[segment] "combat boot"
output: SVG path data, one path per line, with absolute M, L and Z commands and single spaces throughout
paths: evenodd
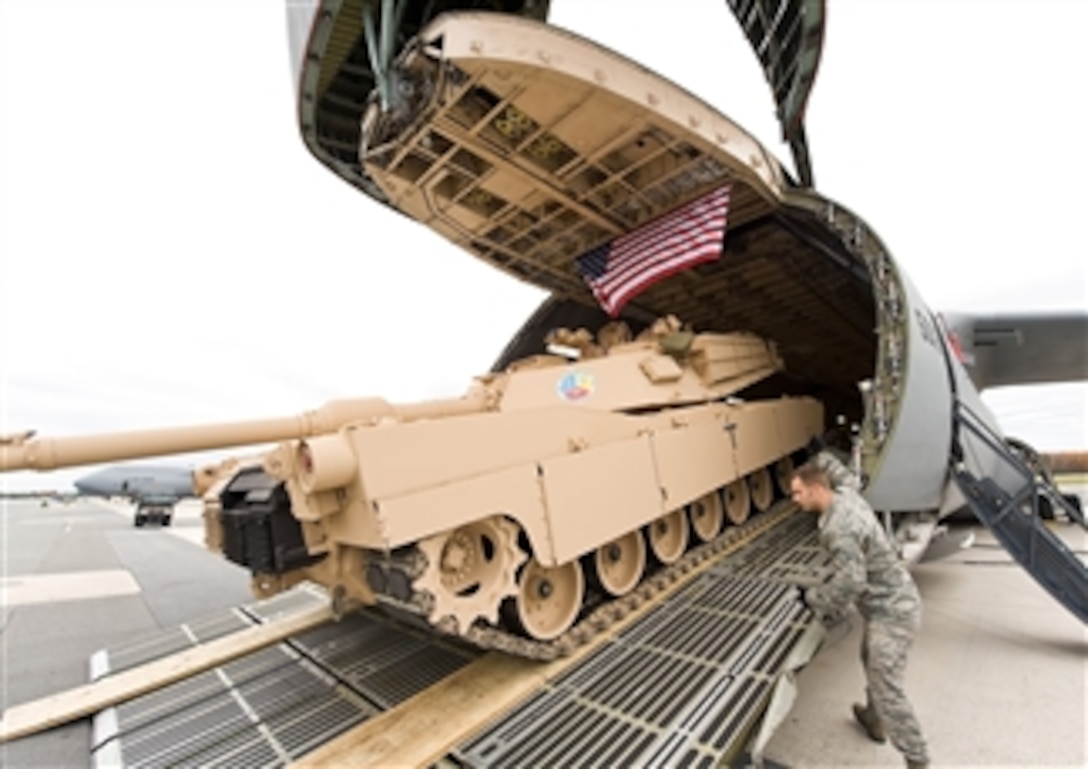
M 853 713 L 855 718 L 872 740 L 879 743 L 884 743 L 886 740 L 886 734 L 884 726 L 879 716 L 871 706 L 864 707 L 855 703 L 853 706 Z

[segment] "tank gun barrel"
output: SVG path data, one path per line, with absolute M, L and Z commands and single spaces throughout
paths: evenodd
M 320 408 L 293 416 L 225 423 L 218 423 L 112 433 L 35 439 L 32 432 L 0 437 L 0 472 L 31 469 L 43 471 L 108 461 L 126 460 L 250 445 L 311 437 L 335 432 L 348 423 L 361 420 L 391 418 L 405 421 L 436 416 L 449 416 L 479 412 L 487 407 L 482 393 L 472 393 L 462 398 L 430 401 L 406 405 L 395 405 L 377 397 L 331 401 Z

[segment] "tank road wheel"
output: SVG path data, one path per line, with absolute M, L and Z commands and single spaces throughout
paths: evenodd
M 668 565 L 677 561 L 687 548 L 689 534 L 687 517 L 684 508 L 680 508 L 655 520 L 648 525 L 648 536 L 650 549 L 656 559 L 663 564 Z
M 767 468 L 763 467 L 750 474 L 747 478 L 753 504 L 757 511 L 764 512 L 770 507 L 774 499 L 774 490 L 772 484 L 771 475 Z
M 712 491 L 691 504 L 689 513 L 693 530 L 698 540 L 703 543 L 713 540 L 722 530 L 724 523 L 724 511 L 721 497 L 717 491 Z
M 636 530 L 601 546 L 593 553 L 591 563 L 594 580 L 609 595 L 617 597 L 625 594 L 639 582 L 645 569 L 647 558 L 645 541 L 640 531 Z
M 726 513 L 730 521 L 735 525 L 743 524 L 748 518 L 750 507 L 750 494 L 748 484 L 744 478 L 739 478 L 726 486 L 724 490 Z
M 419 548 L 427 558 L 427 566 L 413 584 L 414 589 L 428 592 L 434 600 L 429 619 L 435 625 L 450 615 L 457 620 L 458 632 L 464 633 L 479 616 L 497 625 L 499 608 L 504 598 L 517 594 L 516 572 L 527 556 L 518 545 L 518 525 L 500 516 L 493 516 L 420 541 Z
M 519 624 L 526 634 L 537 640 L 546 641 L 556 638 L 572 626 L 581 609 L 585 593 L 585 583 L 582 569 L 578 559 L 550 569 L 543 566 L 533 557 L 525 567 L 519 580 L 516 604 L 516 615 Z
M 792 474 L 794 470 L 794 464 L 791 456 L 785 456 L 778 460 L 774 466 L 774 472 L 777 486 L 781 494 L 785 497 L 789 497 L 791 493 L 790 485 Z

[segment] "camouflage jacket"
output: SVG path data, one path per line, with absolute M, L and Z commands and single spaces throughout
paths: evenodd
M 807 602 L 818 615 L 831 622 L 840 620 L 853 602 L 865 619 L 907 622 L 920 610 L 920 597 L 909 572 L 896 553 L 868 503 L 850 487 L 835 491 L 831 507 L 819 517 L 820 542 L 831 553 L 833 574 L 830 581 L 808 590 L 805 595 Z
M 844 487 L 859 491 L 861 487 L 860 478 L 829 449 L 825 449 L 816 454 L 813 459 L 816 465 L 822 469 L 827 475 L 832 488 L 836 490 Z

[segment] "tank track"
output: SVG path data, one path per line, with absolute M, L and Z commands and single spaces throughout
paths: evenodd
M 492 650 L 534 660 L 548 661 L 567 656 L 605 632 L 632 612 L 666 592 L 680 580 L 702 564 L 753 539 L 795 511 L 795 506 L 787 500 L 779 500 L 765 512 L 752 517 L 742 525 L 729 527 L 714 540 L 692 548 L 674 563 L 649 573 L 638 586 L 625 595 L 596 606 L 585 616 L 559 637 L 547 642 L 530 639 L 499 627 L 474 625 L 461 635 L 451 620 L 432 624 L 427 618 L 435 598 L 427 591 L 414 591 L 406 601 L 387 594 L 378 595 L 379 604 L 396 615 L 406 615 L 417 625 L 421 623 L 433 631 L 463 640 L 483 650 Z M 426 557 L 416 549 L 389 559 L 385 564 L 411 583 L 426 567 Z

